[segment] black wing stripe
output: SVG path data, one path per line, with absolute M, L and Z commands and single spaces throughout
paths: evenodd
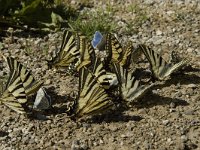
M 6 89 L 8 87 L 19 74 L 18 75 L 17 69 L 15 69 L 14 65 L 15 67 L 17 62 L 12 58 L 11 57 L 7 57 L 6 60 L 8 64 L 10 71 L 10 73 L 8 81 L 6 84 Z

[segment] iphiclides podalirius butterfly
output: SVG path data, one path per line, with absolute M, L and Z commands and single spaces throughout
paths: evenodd
M 78 72 L 83 66 L 87 67 L 87 66 L 91 65 L 91 62 L 94 57 L 95 57 L 95 53 L 94 49 L 91 44 L 86 37 L 87 36 L 79 35 L 78 36 L 79 41 L 78 45 L 80 53 L 80 56 L 76 64 L 75 65 L 77 69 Z
M 23 83 L 20 77 L 20 70 L 16 69 L 13 68 L 15 67 L 10 67 L 9 77 L 3 90 L 0 96 L 0 103 L 5 105 L 11 109 L 19 113 L 24 113 L 26 112 L 25 108 L 26 109 L 27 98 L 24 86 L 23 87 Z M 14 66 L 13 61 L 8 61 L 9 66 Z
M 153 76 L 156 79 L 160 80 L 164 80 L 168 79 L 169 76 L 175 71 L 179 69 L 185 65 L 189 62 L 187 59 L 183 59 L 183 60 L 179 62 L 174 64 L 170 63 L 168 63 L 157 53 L 153 50 L 144 45 L 139 45 L 139 47 L 142 51 L 148 60 L 150 64 L 152 70 Z
M 79 93 L 77 102 L 75 106 L 75 117 L 78 118 L 79 118 L 86 115 L 92 115 L 102 113 L 106 112 L 105 111 L 113 106 L 113 103 L 111 99 L 105 91 L 103 87 L 102 88 L 96 80 L 96 79 L 88 69 L 84 67 L 82 67 L 79 71 Z
M 50 67 L 56 67 L 67 68 L 69 67 L 71 63 L 75 63 L 80 55 L 78 44 L 79 43 L 79 39 L 77 38 L 77 34 L 75 34 L 70 31 L 65 30 L 64 33 L 62 42 L 60 50 L 57 51 L 55 56 L 51 58 L 53 59 L 47 62 Z
M 123 67 L 120 64 L 114 63 L 113 64 L 119 83 L 119 88 L 120 94 L 122 98 L 128 105 L 132 103 L 137 101 L 140 98 L 147 92 L 151 89 L 151 87 L 155 85 L 155 83 L 148 85 L 140 85 L 140 81 L 135 78 L 132 74 L 132 72 L 128 71 L 129 70 Z
M 47 93 L 44 87 L 41 87 L 37 92 L 37 93 L 34 103 L 33 107 L 34 109 L 38 109 L 43 110 L 51 108 L 52 102 L 51 98 Z
M 16 75 L 19 76 L 22 82 L 23 86 L 25 90 L 26 95 L 28 96 L 36 93 L 42 85 L 44 83 L 41 81 L 36 81 L 36 80 L 32 74 L 30 70 L 29 70 L 24 66 L 18 62 L 18 61 L 11 57 L 6 57 L 5 60 L 7 61 L 9 68 L 11 72 L 12 75 L 12 71 L 17 71 L 19 74 Z M 10 82 L 6 83 L 9 84 L 9 83 Z M 14 76 L 13 78 L 15 78 Z

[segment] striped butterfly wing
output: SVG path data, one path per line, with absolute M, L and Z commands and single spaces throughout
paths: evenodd
M 115 37 L 112 33 L 111 35 L 111 43 L 112 47 L 111 45 L 112 49 L 112 52 L 111 50 L 112 54 L 112 60 L 115 62 L 119 62 L 121 60 L 123 53 L 123 49 L 121 45 L 121 44 L 116 37 L 116 35 Z
M 114 68 L 117 75 L 117 77 L 119 81 L 119 90 L 121 94 L 123 100 L 127 102 L 129 104 L 136 101 L 144 95 L 151 87 L 155 85 L 156 84 L 146 85 L 140 85 L 140 81 L 135 78 L 132 74 L 132 72 L 129 72 L 127 69 L 116 63 L 113 63 Z
M 118 83 L 118 81 L 115 74 L 113 73 L 111 73 L 106 71 L 102 62 L 99 58 L 95 57 L 95 58 L 92 68 L 92 73 L 97 79 L 97 80 L 104 89 L 109 89 L 111 86 L 119 84 Z
M 85 115 L 92 115 L 96 114 L 101 113 L 110 108 L 113 104 L 110 97 L 108 95 L 105 91 L 97 82 L 93 75 L 89 71 L 89 70 L 84 67 L 80 69 L 79 74 L 79 98 L 76 105 L 75 110 L 75 116 L 77 117 L 81 117 Z
M 13 59 L 15 58 L 7 57 L 4 56 L 3 58 L 4 58 L 8 65 L 10 72 L 6 85 L 7 88 L 9 84 L 10 85 L 13 81 L 14 80 L 19 76 L 20 76 L 20 73 L 18 67 L 18 62 Z
M 24 105 L 27 101 L 27 99 L 24 87 L 23 86 L 21 79 L 17 74 L 20 74 L 16 71 L 18 70 L 11 70 L 9 79 L 8 80 L 4 91 L 1 97 L 0 98 L 1 103 L 2 103 L 11 109 L 19 113 L 25 113 Z
M 112 61 L 113 62 L 118 62 L 122 59 L 123 51 L 121 44 L 118 40 L 114 34 L 108 33 L 106 36 L 106 44 L 105 49 L 107 52 L 108 57 L 107 58 L 107 62 L 111 63 L 110 62 Z
M 87 66 L 86 67 L 91 64 L 91 60 L 95 57 L 95 54 L 94 49 L 91 44 L 87 39 L 86 36 L 84 36 L 80 35 L 79 37 L 78 35 L 79 41 L 79 45 L 80 57 L 77 63 L 76 64 L 77 71 L 79 71 L 83 66 Z
M 123 49 L 122 57 L 119 63 L 120 63 L 120 65 L 125 67 L 128 68 L 130 66 L 131 62 L 131 56 L 133 51 L 133 47 L 131 43 L 129 42 L 127 46 Z
M 12 77 L 11 75 L 9 81 L 12 82 L 12 79 L 15 79 L 15 76 L 19 76 L 20 77 L 24 88 L 27 95 L 31 95 L 37 92 L 42 85 L 44 83 L 41 81 L 36 81 L 34 77 L 31 73 L 31 71 L 30 71 L 24 66 L 18 62 L 18 61 L 11 57 L 7 57 L 6 60 L 8 63 L 8 65 L 11 71 L 11 73 Z M 12 71 L 16 71 L 18 73 L 16 74 L 13 77 L 14 73 L 13 75 Z M 9 84 L 8 82 L 7 84 Z
M 56 56 L 52 58 L 52 60 L 48 62 L 48 64 L 51 68 L 51 66 L 56 67 L 68 67 L 69 65 L 77 60 L 80 54 L 79 51 L 77 43 L 79 42 L 76 35 L 71 32 L 66 30 L 64 33 L 62 42 L 60 50 L 57 52 Z
M 175 64 L 169 63 L 168 63 L 157 53 L 151 49 L 143 45 L 141 45 L 139 46 L 142 51 L 148 60 L 150 64 L 153 74 L 154 78 L 158 79 L 159 80 L 163 80 L 168 79 L 166 78 L 170 76 L 170 74 L 184 66 L 189 61 L 185 59 Z

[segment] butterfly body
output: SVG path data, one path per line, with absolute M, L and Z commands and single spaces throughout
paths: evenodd
M 92 70 L 92 74 L 97 78 L 97 83 L 98 81 L 100 85 L 104 87 L 102 88 L 108 89 L 113 86 L 117 85 L 118 83 L 118 82 L 117 78 L 115 74 L 110 72 L 107 72 L 104 66 L 104 65 L 100 59 L 96 57 L 93 64 Z

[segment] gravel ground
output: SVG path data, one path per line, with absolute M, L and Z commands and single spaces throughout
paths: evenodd
M 174 75 L 164 85 L 155 87 L 140 100 L 130 109 L 123 112 L 114 113 L 101 116 L 95 116 L 86 120 L 74 122 L 64 112 L 69 96 L 72 91 L 77 91 L 77 77 L 68 76 L 64 73 L 53 70 L 48 70 L 46 59 L 48 53 L 52 51 L 61 44 L 62 32 L 53 33 L 43 36 L 35 34 L 15 31 L 13 39 L 9 36 L 3 39 L 3 47 L 2 52 L 5 54 L 9 53 L 31 68 L 36 77 L 45 79 L 45 85 L 54 102 L 54 113 L 50 110 L 46 112 L 37 113 L 35 118 L 31 119 L 16 113 L 4 106 L 0 106 L 0 149 L 70 149 L 74 150 L 83 149 L 93 149 L 97 150 L 104 149 L 111 150 L 150 149 L 169 150 L 173 149 L 178 150 L 200 149 L 200 48 L 200 3 L 196 0 L 190 0 L 164 1 L 154 0 L 138 1 L 136 2 L 141 9 L 146 11 L 149 18 L 141 25 L 136 28 L 137 32 L 123 34 L 127 26 L 126 21 L 135 18 L 135 12 L 131 13 L 125 10 L 130 6 L 131 1 L 127 1 L 123 3 L 119 1 L 113 1 L 109 4 L 114 8 L 118 8 L 115 14 L 115 19 L 121 27 L 118 33 L 122 39 L 128 39 L 137 45 L 139 43 L 144 43 L 159 51 L 167 58 L 173 49 L 177 53 L 183 58 L 186 57 L 191 60 L 190 66 L 182 72 Z M 6 75 L 7 69 L 5 62 L 0 57 L 0 75 Z M 89 5 L 93 6 L 89 9 L 94 10 L 102 6 L 107 6 L 101 1 L 94 1 Z M 73 4 L 77 5 L 73 0 Z

